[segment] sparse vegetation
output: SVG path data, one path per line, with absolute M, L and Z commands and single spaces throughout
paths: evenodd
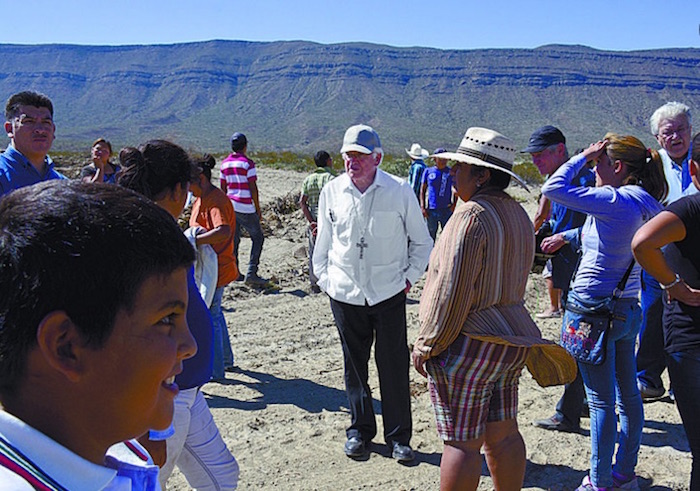
M 544 177 L 540 173 L 536 166 L 530 160 L 522 162 L 516 162 L 513 168 L 513 171 L 529 184 L 534 185 L 540 185 L 544 183 Z

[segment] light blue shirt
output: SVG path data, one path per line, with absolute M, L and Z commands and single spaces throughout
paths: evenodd
M 582 155 L 577 155 L 561 166 L 546 182 L 542 189 L 543 194 L 551 200 L 574 210 L 588 214 L 581 233 L 582 256 L 574 282 L 573 289 L 582 299 L 589 300 L 610 296 L 625 273 L 633 257 L 631 249 L 631 239 L 640 226 L 662 210 L 662 206 L 640 186 L 628 185 L 617 188 L 611 186 L 593 187 L 583 187 L 572 184 L 573 179 L 586 162 Z M 640 267 L 636 264 L 624 289 L 623 298 L 636 298 L 640 288 Z

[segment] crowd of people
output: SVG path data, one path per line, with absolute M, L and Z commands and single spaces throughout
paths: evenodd
M 689 489 L 700 490 L 700 428 L 694 421 L 700 375 L 700 265 L 693 248 L 700 239 L 700 133 L 693 138 L 690 108 L 672 101 L 658 108 L 649 121 L 661 149 L 650 149 L 634 136 L 610 133 L 570 157 L 562 131 L 549 125 L 536 130 L 523 150 L 546 178 L 535 220 L 505 191 L 512 183 L 528 188 L 514 168 L 518 145 L 490 128 L 470 127 L 453 153 L 441 147 L 431 155 L 416 142 L 406 151 L 412 161 L 407 182 L 380 169 L 384 153 L 378 132 L 367 124 L 350 126 L 340 148 L 345 171 L 336 175 L 329 152 L 315 154 L 316 170 L 303 181 L 299 204 L 308 223 L 310 291 L 326 293 L 342 346 L 345 387 L 351 414 L 343 452 L 352 459 L 364 459 L 378 432 L 369 382 L 369 359 L 373 345 L 378 372 L 384 439 L 392 457 L 403 464 L 414 460 L 409 370 L 412 365 L 427 381 L 443 452 L 439 470 L 442 490 L 477 489 L 481 477 L 482 450 L 496 490 L 520 490 L 525 476 L 526 450 L 517 419 L 519 378 L 525 366 L 541 386 L 566 385 L 553 416 L 533 422 L 544 430 L 579 432 L 581 414 L 590 413 L 591 467 L 577 490 L 640 489 L 635 471 L 644 421 L 643 402 L 665 395 L 661 373 L 666 367 L 693 458 Z M 116 164 L 110 142 L 100 137 L 91 147 L 91 162 L 75 181 L 58 174 L 48 154 L 55 136 L 52 101 L 42 94 L 26 91 L 11 95 L 5 107 L 5 130 L 11 142 L 0 156 L 0 465 L 0 489 L 162 489 L 176 464 L 193 489 L 236 489 L 239 466 L 220 435 L 200 387 L 236 368 L 222 303 L 224 288 L 235 280 L 259 287 L 268 282 L 258 274 L 264 239 L 255 163 L 248 155 L 248 138 L 238 131 L 230 138 L 231 154 L 221 162 L 219 186 L 212 184 L 213 156 L 194 157 L 172 142 L 157 139 L 120 150 Z M 544 233 L 541 250 L 553 256 L 545 272 L 551 305 L 536 318 L 562 318 L 562 335 L 567 336 L 568 313 L 614 301 L 601 361 L 575 360 L 557 340 L 545 340 L 523 303 L 535 251 L 535 232 Z M 407 338 L 406 295 L 423 276 L 418 336 L 410 346 Z M 243 274 L 237 256 L 242 227 L 253 241 L 247 269 Z M 191 192 L 195 197 L 187 235 L 176 225 Z

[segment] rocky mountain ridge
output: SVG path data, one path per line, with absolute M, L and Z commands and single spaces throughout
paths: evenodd
M 363 43 L 325 45 L 299 41 L 262 43 L 238 41 L 213 41 L 187 44 L 130 46 L 26 45 L 0 45 L 0 93 L 5 98 L 15 91 L 31 88 L 48 94 L 56 105 L 57 149 L 79 149 L 100 135 L 120 146 L 155 137 L 169 138 L 193 149 L 223 152 L 227 147 L 228 136 L 235 130 L 247 133 L 253 149 L 310 152 L 322 147 L 337 151 L 346 127 L 363 121 L 377 128 L 388 152 L 401 152 L 416 140 L 428 148 L 439 146 L 455 147 L 468 126 L 487 126 L 498 130 L 524 145 L 531 131 L 542 124 L 556 124 L 567 134 L 571 147 L 582 146 L 610 131 L 634 134 L 653 144 L 647 121 L 654 109 L 668 100 L 680 100 L 695 108 L 700 107 L 700 49 L 673 49 L 620 52 L 601 51 L 581 46 L 550 45 L 534 49 L 445 50 L 426 48 L 401 48 Z

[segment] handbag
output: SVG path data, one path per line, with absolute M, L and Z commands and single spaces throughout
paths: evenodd
M 614 314 L 615 303 L 621 296 L 634 265 L 633 258 L 628 269 L 610 297 L 591 305 L 581 306 L 567 301 L 561 333 L 560 345 L 566 349 L 572 357 L 579 362 L 594 365 L 599 365 L 605 362 L 608 334 L 614 320 L 624 320 L 624 318 Z

